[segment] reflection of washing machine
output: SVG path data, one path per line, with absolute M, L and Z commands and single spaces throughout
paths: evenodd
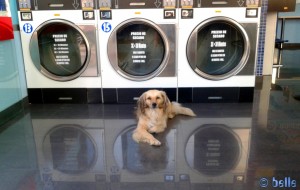
M 176 30 L 177 26 L 176 0 L 166 1 L 135 1 L 126 0 L 118 1 L 100 0 L 100 20 L 99 24 L 100 48 L 102 53 L 101 60 L 103 95 L 104 103 L 132 103 L 136 101 L 135 98 L 139 97 L 145 89 L 154 88 L 164 89 L 172 100 L 176 100 L 177 79 L 176 70 L 176 50 L 177 46 L 176 42 L 177 34 Z
M 200 0 L 189 1 L 181 0 L 181 4 L 179 24 L 178 61 L 178 76 L 179 98 L 179 102 L 238 102 L 253 101 L 253 94 L 255 82 L 255 71 L 257 56 L 258 29 L 260 21 L 260 14 L 259 1 L 245 1 L 227 0 L 223 1 L 217 0 Z
M 142 143 L 138 144 L 132 140 L 132 133 L 136 126 L 136 120 L 132 119 L 126 119 L 112 120 L 108 119 L 104 121 L 105 123 L 105 132 L 106 152 L 107 170 L 112 188 L 113 189 L 122 189 L 126 187 L 129 189 L 135 189 L 133 184 L 155 182 L 155 189 L 164 189 L 165 185 L 164 182 L 169 182 L 174 185 L 175 183 L 175 141 L 176 129 L 172 129 L 166 133 L 156 137 L 162 142 L 162 146 L 158 148 L 147 144 Z
M 241 188 L 235 188 L 244 185 L 247 172 L 247 166 L 250 142 L 250 133 L 252 122 L 251 117 L 241 117 L 237 118 L 233 117 L 223 118 L 197 118 L 181 121 L 181 122 L 177 129 L 178 134 L 177 139 L 177 173 L 180 187 L 186 187 L 182 189 L 199 189 L 203 188 L 222 189 L 243 189 Z
M 23 52 L 26 74 L 29 101 L 32 103 L 55 103 L 60 102 L 93 103 L 97 103 L 101 102 L 101 82 L 97 51 L 96 13 L 93 0 L 71 1 L 48 1 L 40 0 L 42 1 L 18 0 L 19 15 L 19 19 Z
M 103 120 L 99 119 L 32 119 L 34 135 L 36 146 L 39 169 L 41 174 L 41 178 L 46 186 L 50 186 L 54 188 L 62 187 L 66 187 L 73 182 L 79 186 L 85 185 L 85 187 L 93 187 L 97 183 L 106 182 L 104 146 L 104 133 Z

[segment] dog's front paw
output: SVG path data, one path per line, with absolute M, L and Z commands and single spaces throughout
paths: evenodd
M 154 138 L 153 139 L 149 139 L 148 141 L 148 145 L 149 144 L 153 146 L 160 146 L 161 144 L 161 142 Z

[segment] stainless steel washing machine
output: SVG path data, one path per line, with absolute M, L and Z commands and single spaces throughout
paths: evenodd
M 173 185 L 173 190 L 175 187 L 175 175 L 176 167 L 175 163 L 176 143 L 176 129 L 169 125 L 172 129 L 161 135 L 157 138 L 164 142 L 161 147 L 157 148 L 144 143 L 137 144 L 132 138 L 132 133 L 136 126 L 136 120 L 123 118 L 119 119 L 108 119 L 110 118 L 104 120 L 105 128 L 106 156 L 109 180 L 112 189 L 120 189 L 127 188 L 131 189 L 137 188 L 135 184 L 139 184 L 143 183 L 147 184 L 151 183 L 158 189 L 164 189 L 166 181 Z
M 255 82 L 255 71 L 257 60 L 257 55 L 258 39 L 260 20 L 260 6 L 259 1 L 213 0 L 199 0 L 189 1 L 181 0 L 180 8 L 178 54 L 178 76 L 179 102 L 252 102 Z
M 135 103 L 137 98 L 147 89 L 156 88 L 165 90 L 171 100 L 176 100 L 177 78 L 176 67 L 177 69 L 177 24 L 178 20 L 177 1 L 173 0 L 167 1 L 159 1 L 153 0 L 149 1 L 136 1 L 124 0 L 120 1 L 100 0 L 100 19 L 99 26 L 100 50 L 103 55 L 101 58 L 101 63 L 103 94 L 104 103 Z
M 74 182 L 86 184 L 93 183 L 95 187 L 95 182 L 105 182 L 106 178 L 104 139 L 104 127 L 102 119 L 88 119 L 84 118 L 80 119 L 73 119 L 69 117 L 64 119 L 63 117 L 53 118 L 38 118 L 33 117 L 32 122 L 37 154 L 38 165 L 42 181 L 52 187 L 56 185 L 58 186 Z
M 101 82 L 96 28 L 97 26 L 97 12 L 94 10 L 96 6 L 93 0 L 72 1 L 62 0 L 59 1 L 41 0 L 32 1 L 28 0 L 17 0 L 18 8 L 20 29 L 28 92 L 29 102 L 32 103 L 100 103 L 102 99 L 101 96 Z
M 247 117 L 239 116 L 200 117 L 182 121 L 181 121 L 177 129 L 177 144 L 176 159 L 177 165 L 176 170 L 178 177 L 178 184 L 179 188 L 184 190 L 195 189 L 241 189 L 246 182 L 248 164 L 248 160 L 250 148 L 250 137 L 252 124 L 252 120 L 251 116 Z

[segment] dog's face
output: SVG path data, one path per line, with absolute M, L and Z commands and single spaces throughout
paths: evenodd
M 164 91 L 154 90 L 150 90 L 143 93 L 143 94 L 139 99 L 138 103 L 139 108 L 143 113 L 143 109 L 149 108 L 156 109 L 154 108 L 159 108 L 166 109 L 168 105 L 170 102 L 165 92 Z
M 146 102 L 147 107 L 152 108 L 158 108 L 156 107 L 160 108 L 162 107 L 164 102 L 165 102 L 165 96 L 162 91 L 155 90 L 151 90 L 147 92 L 146 93 L 145 98 L 146 98 L 145 102 Z

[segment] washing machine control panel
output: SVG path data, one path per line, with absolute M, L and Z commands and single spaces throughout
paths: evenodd
M 111 8 L 112 2 L 111 4 L 111 0 L 99 0 L 99 6 L 100 10 L 102 8 Z
M 95 7 L 95 0 L 76 0 L 72 1 L 68 0 L 17 0 L 18 4 L 18 9 L 23 11 L 24 10 L 71 10 L 90 9 L 94 9 Z
M 163 8 L 176 8 L 177 6 L 177 1 L 175 0 L 115 0 L 111 2 L 111 0 L 100 0 L 100 8 L 102 3 L 103 5 L 104 3 L 108 4 L 111 3 L 112 7 L 112 8 L 117 9 L 136 9 Z M 107 3 L 108 2 L 110 3 Z
M 19 9 L 31 9 L 31 1 L 29 0 L 18 0 L 18 3 Z
M 181 7 L 185 7 L 188 8 L 188 7 L 192 8 L 194 4 L 194 1 L 192 0 L 181 0 L 181 5 L 180 3 Z
M 180 7 L 185 8 L 191 8 L 208 7 L 256 7 L 260 6 L 260 0 L 220 0 L 180 0 Z
M 176 2 L 175 0 L 163 0 L 163 5 L 165 8 L 172 7 L 177 7 Z
M 94 0 L 83 0 L 81 1 L 82 9 L 84 9 L 94 8 Z

